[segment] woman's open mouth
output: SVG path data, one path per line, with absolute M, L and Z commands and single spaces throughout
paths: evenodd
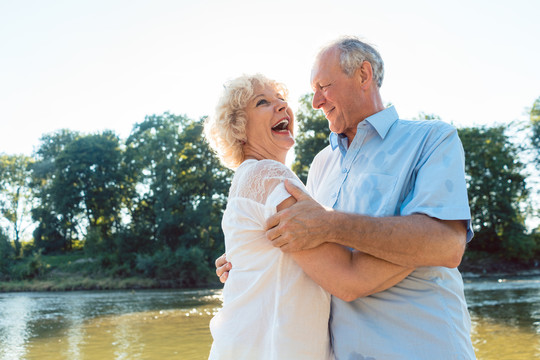
M 280 133 L 289 132 L 288 125 L 289 127 L 289 119 L 287 118 L 285 118 L 281 120 L 271 128 L 272 130 L 272 131 Z

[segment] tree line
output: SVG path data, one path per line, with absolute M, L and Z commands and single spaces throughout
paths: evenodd
M 177 286 L 197 286 L 213 280 L 213 260 L 224 251 L 221 217 L 226 206 L 228 190 L 233 173 L 222 165 L 206 143 L 202 132 L 204 119 L 193 120 L 187 117 L 167 113 L 145 117 L 143 122 L 135 124 L 128 138 L 123 140 L 111 130 L 87 135 L 65 129 L 43 135 L 33 156 L 0 154 L 0 280 L 26 279 L 40 276 L 44 270 L 39 256 L 49 254 L 67 254 L 81 249 L 96 269 L 107 270 L 114 276 L 140 276 L 173 281 Z M 466 156 L 466 173 L 475 237 L 468 248 L 505 259 L 525 262 L 538 257 L 540 250 L 539 229 L 531 231 L 525 227 L 527 215 L 538 216 L 539 209 L 530 196 L 535 190 L 531 183 L 531 171 L 540 171 L 540 97 L 530 109 L 530 121 L 526 123 L 458 128 Z M 311 93 L 301 97 L 296 117 L 299 129 L 292 168 L 304 182 L 311 162 L 315 154 L 328 144 L 328 124 L 322 113 L 311 108 Z M 31 242 L 23 242 L 22 237 L 29 223 L 34 226 Z M 439 119 L 434 115 L 420 114 L 418 119 Z

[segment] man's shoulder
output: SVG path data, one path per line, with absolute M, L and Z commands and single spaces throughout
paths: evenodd
M 457 129 L 452 125 L 443 121 L 437 120 L 412 120 L 398 119 L 395 123 L 391 130 L 394 137 L 403 138 L 404 134 L 409 134 L 411 138 L 417 140 L 421 138 L 434 140 L 437 139 L 445 138 L 454 133 L 457 133 Z
M 443 131 L 441 132 L 450 131 L 454 131 L 457 129 L 453 125 L 448 123 L 441 120 L 413 120 L 399 119 L 395 122 L 399 126 L 411 128 L 421 129 L 425 131 Z
M 325 147 L 318 153 L 316 154 L 313 160 L 311 167 L 312 167 L 317 164 L 322 162 L 326 162 L 334 153 L 334 149 L 333 151 L 330 144 Z

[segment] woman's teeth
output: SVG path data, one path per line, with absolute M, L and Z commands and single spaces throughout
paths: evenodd
M 277 131 L 286 131 L 289 123 L 290 122 L 286 119 L 285 119 L 281 121 L 273 127 L 272 126 L 272 130 Z

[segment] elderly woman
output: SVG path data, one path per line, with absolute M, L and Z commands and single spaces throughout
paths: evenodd
M 287 92 L 284 86 L 261 75 L 239 77 L 228 84 L 218 104 L 215 116 L 209 119 L 205 125 L 207 139 L 225 165 L 235 170 L 227 205 L 222 221 L 227 257 L 234 264 L 223 290 L 223 307 L 211 321 L 210 328 L 214 340 L 209 359 L 332 359 L 328 329 L 330 302 L 329 294 L 308 277 L 290 256 L 273 247 L 265 237 L 265 220 L 287 203 L 286 199 L 290 197 L 283 185 L 283 180 L 288 179 L 302 187 L 301 181 L 284 165 L 287 153 L 294 144 L 293 132 L 294 116 L 286 101 Z

